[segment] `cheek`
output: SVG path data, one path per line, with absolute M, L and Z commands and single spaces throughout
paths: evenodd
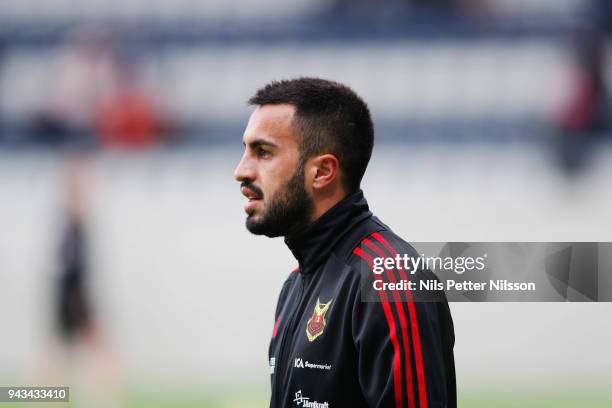
M 295 164 L 289 161 L 279 161 L 275 163 L 269 161 L 268 166 L 261 167 L 260 174 L 261 187 L 264 193 L 264 201 L 268 200 L 284 188 L 295 172 Z
M 261 187 L 264 193 L 264 201 L 269 202 L 284 186 L 283 174 L 278 174 L 270 173 L 265 180 L 266 181 L 262 180 L 262 185 Z

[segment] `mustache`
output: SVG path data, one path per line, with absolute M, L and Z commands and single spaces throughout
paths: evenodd
M 263 191 L 258 187 L 253 184 L 249 181 L 243 181 L 240 185 L 241 188 L 244 187 L 249 190 L 250 190 L 258 196 L 261 197 L 263 197 Z

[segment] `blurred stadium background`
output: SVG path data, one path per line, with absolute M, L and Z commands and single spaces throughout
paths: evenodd
M 0 385 L 71 385 L 74 406 L 129 407 L 259 407 L 268 404 L 267 347 L 277 293 L 294 262 L 282 241 L 251 237 L 243 227 L 242 197 L 231 173 L 241 154 L 241 135 L 250 111 L 245 102 L 255 89 L 273 79 L 312 75 L 349 83 L 370 105 L 377 129 L 377 146 L 363 186 L 374 212 L 409 241 L 611 241 L 612 167 L 607 86 L 612 68 L 607 55 L 611 7 L 605 1 L 573 0 L 319 0 L 315 1 L 125 0 L 4 0 L 0 6 L 0 315 L 3 326 L 0 353 Z M 456 326 L 456 359 L 460 407 L 612 407 L 611 304 L 451 304 Z M 59 248 L 81 240 L 65 230 L 66 221 L 75 221 L 84 231 L 83 263 L 79 265 L 91 308 L 81 341 L 65 340 L 57 330 L 58 283 L 71 261 Z

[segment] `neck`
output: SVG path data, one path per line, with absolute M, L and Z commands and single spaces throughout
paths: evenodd
M 311 223 L 315 221 L 347 196 L 347 193 L 343 189 L 339 188 L 329 192 L 324 191 L 319 193 L 314 199 L 314 207 L 312 215 L 310 221 Z
M 362 192 L 359 191 L 346 197 L 309 225 L 294 235 L 285 236 L 285 242 L 299 263 L 301 273 L 310 273 L 317 264 L 325 258 L 347 231 L 359 222 L 368 217 L 372 216 Z
M 309 226 L 319 219 L 322 215 L 326 213 L 349 195 L 342 188 L 326 191 L 318 191 L 312 200 L 312 210 L 310 218 L 303 222 L 294 224 L 286 233 L 284 237 L 291 237 L 299 234 Z

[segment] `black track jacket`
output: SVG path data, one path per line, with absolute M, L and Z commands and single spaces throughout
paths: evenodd
M 374 257 L 393 257 L 394 253 L 416 255 L 416 251 L 392 232 L 370 212 L 364 194 L 360 191 L 345 198 L 302 232 L 284 240 L 300 264 L 283 285 L 276 310 L 276 318 L 269 350 L 272 390 L 270 407 L 334 408 L 348 407 L 456 407 L 456 391 L 453 349 L 454 343 L 454 329 L 446 297 L 440 302 L 399 301 L 398 297 L 382 294 L 378 302 L 362 302 L 361 287 L 364 268 L 370 273 Z M 385 281 L 399 280 L 403 270 L 389 270 L 379 277 Z

